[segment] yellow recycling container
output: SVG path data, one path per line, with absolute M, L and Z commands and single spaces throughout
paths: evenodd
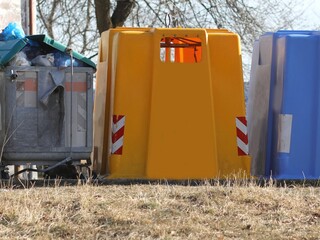
M 94 110 L 94 146 L 93 157 L 95 170 L 102 174 L 108 174 L 108 178 L 183 179 L 197 179 L 222 178 L 239 171 L 250 173 L 250 158 L 248 152 L 241 56 L 239 39 L 237 35 L 226 30 L 198 29 L 117 28 L 104 32 L 101 36 L 97 69 L 96 92 Z

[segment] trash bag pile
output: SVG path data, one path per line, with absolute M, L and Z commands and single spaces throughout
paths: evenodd
M 0 33 L 0 41 L 11 41 L 19 39 L 25 39 L 27 43 L 25 47 L 12 58 L 8 63 L 9 66 L 34 66 L 57 67 L 70 67 L 72 62 L 73 67 L 83 67 L 84 63 L 83 62 L 73 58 L 65 52 L 60 51 L 56 49 L 49 45 L 29 39 L 25 34 L 22 28 L 16 23 L 9 23 L 7 27 Z

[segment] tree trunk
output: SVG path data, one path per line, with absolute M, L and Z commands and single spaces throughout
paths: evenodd
M 134 1 L 132 0 L 118 0 L 117 3 L 116 8 L 114 11 L 111 19 L 113 27 L 118 27 L 123 26 L 123 25 L 127 18 L 130 14 L 134 6 Z
M 95 10 L 97 25 L 100 35 L 101 35 L 102 32 L 107 30 L 112 27 L 112 24 L 110 16 L 110 12 L 111 4 L 109 0 L 94 0 L 95 6 Z
M 117 0 L 117 4 L 115 9 L 112 15 L 112 17 L 110 16 L 111 4 L 110 0 L 94 0 L 95 4 L 95 10 L 97 23 L 97 27 L 99 31 L 100 34 L 104 31 L 108 30 L 109 28 L 122 26 L 134 7 L 134 1 L 132 0 Z

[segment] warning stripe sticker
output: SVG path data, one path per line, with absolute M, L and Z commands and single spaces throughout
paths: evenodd
M 246 117 L 236 117 L 236 125 L 237 143 L 238 155 L 241 156 L 248 155 L 249 150 L 248 143 L 247 123 Z
M 125 116 L 123 115 L 113 115 L 112 134 L 112 146 L 111 153 L 114 154 L 122 155 L 123 146 L 124 138 L 125 119 Z

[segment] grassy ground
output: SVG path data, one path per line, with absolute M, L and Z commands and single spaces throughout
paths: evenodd
M 21 189 L 4 188 L 0 189 L 0 239 L 168 239 L 319 239 L 320 219 L 320 188 L 314 187 L 276 187 L 272 185 L 261 187 L 253 183 L 229 185 L 213 185 L 205 183 L 199 186 L 156 185 L 135 185 L 125 186 L 121 185 L 99 186 L 86 185 L 76 186 L 63 186 Z

